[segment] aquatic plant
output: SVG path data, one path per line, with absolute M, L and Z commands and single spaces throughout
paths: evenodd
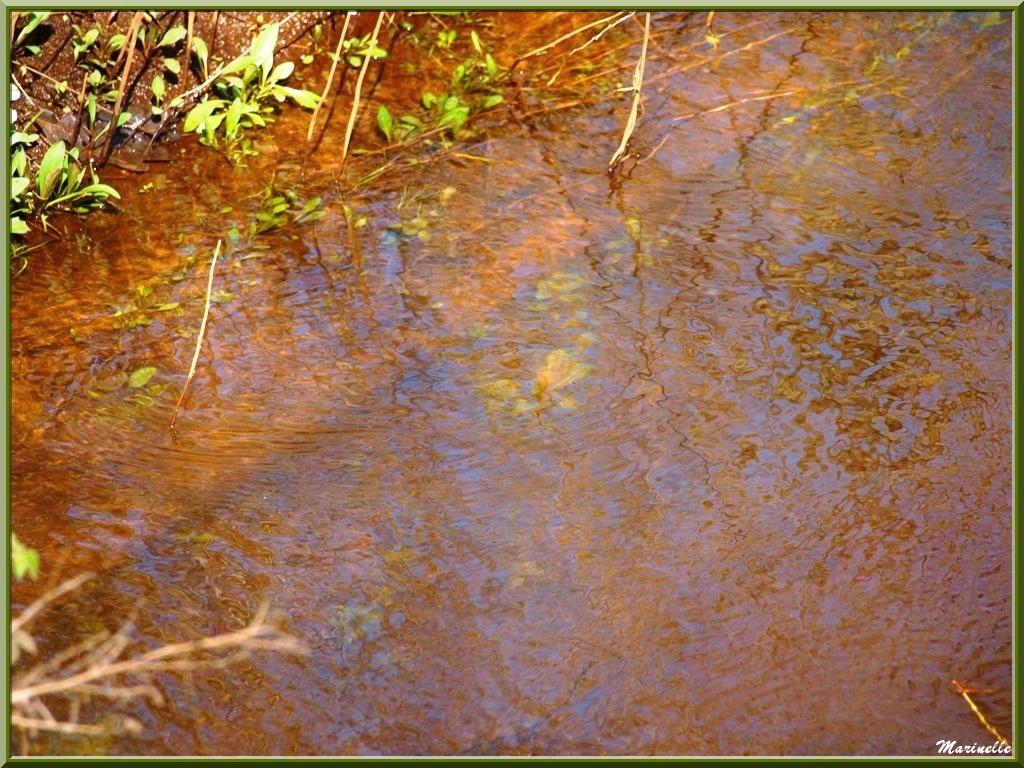
M 318 105 L 320 96 L 308 91 L 283 84 L 292 74 L 295 66 L 290 60 L 275 64 L 274 55 L 279 33 L 279 23 L 266 24 L 252 40 L 248 51 L 234 59 L 218 71 L 211 85 L 215 98 L 206 98 L 194 106 L 185 117 L 183 128 L 187 132 L 197 132 L 202 143 L 217 148 L 222 140 L 227 145 L 229 157 L 236 161 L 255 152 L 245 134 L 246 130 L 256 126 L 263 127 L 270 121 L 275 110 L 274 104 L 288 100 L 311 110 Z M 199 40 L 193 40 L 194 49 L 204 73 L 208 67 L 207 47 Z M 185 102 L 181 96 L 171 102 L 170 106 L 180 106 Z
M 28 167 L 26 147 L 39 137 L 17 131 L 12 138 L 19 144 L 13 152 L 11 160 L 11 213 L 10 218 L 12 234 L 24 234 L 29 230 L 25 218 L 33 213 L 47 229 L 47 216 L 60 209 L 83 213 L 101 207 L 111 198 L 119 199 L 120 195 L 114 188 L 101 182 L 93 169 L 84 167 L 80 161 L 78 147 L 68 150 L 63 141 L 56 142 L 46 151 L 33 177 Z
M 377 126 L 389 142 L 403 140 L 419 132 L 439 130 L 457 136 L 472 116 L 497 106 L 504 101 L 503 87 L 506 73 L 500 69 L 492 55 L 485 50 L 477 31 L 470 30 L 472 53 L 451 69 L 446 92 L 436 93 L 425 89 L 420 100 L 425 112 L 420 116 L 405 114 L 396 121 L 386 106 L 380 106 L 377 115 Z M 440 30 L 432 46 L 449 52 L 457 40 L 457 30 Z

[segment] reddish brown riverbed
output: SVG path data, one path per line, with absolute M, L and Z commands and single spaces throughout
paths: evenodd
M 158 679 L 166 705 L 96 703 L 82 719 L 122 710 L 144 722 L 139 737 L 40 739 L 36 749 L 64 754 L 345 755 L 360 754 L 935 755 L 938 740 L 993 741 L 950 680 L 990 692 L 973 695 L 994 726 L 1011 738 L 1011 27 L 980 14 L 716 14 L 717 51 L 705 41 L 704 16 L 656 15 L 633 157 L 614 179 L 606 171 L 629 110 L 629 98 L 582 90 L 571 109 L 536 60 L 518 106 L 451 151 L 353 190 L 327 172 L 340 150 L 342 113 L 300 183 L 306 116 L 279 120 L 244 170 L 198 148 L 157 174 L 123 177 L 124 211 L 67 221 L 68 238 L 36 251 L 11 285 L 12 521 L 19 538 L 42 553 L 44 579 L 95 569 L 98 578 L 41 620 L 38 639 L 43 656 L 134 614 L 138 649 L 240 627 L 267 600 L 281 627 L 309 643 L 306 657 L 261 654 L 221 670 Z M 324 199 L 325 218 L 241 243 L 221 257 L 203 353 L 172 440 L 166 428 L 193 354 L 210 252 L 234 225 L 243 230 L 270 180 Z M 628 83 L 643 31 L 631 21 L 602 41 Z M 526 16 L 530 38 L 508 37 L 501 64 L 558 36 Z M 127 387 L 123 376 L 147 365 L 166 392 Z M 14 587 L 16 612 L 41 592 L 36 584 Z M 117 308 L 150 324 L 118 328 Z M 380 159 L 356 159 L 347 173 L 369 172 Z

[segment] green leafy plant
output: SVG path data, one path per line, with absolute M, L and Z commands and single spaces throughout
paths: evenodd
M 320 97 L 312 92 L 283 85 L 294 70 L 294 62 L 274 63 L 274 51 L 278 40 L 279 24 L 265 25 L 252 41 L 248 52 L 239 56 L 225 66 L 212 87 L 215 97 L 200 102 L 190 110 L 184 121 L 184 132 L 197 132 L 202 143 L 217 148 L 221 139 L 227 144 L 232 160 L 254 152 L 244 137 L 245 131 L 255 126 L 262 127 L 266 125 L 274 111 L 273 102 L 293 101 L 303 107 L 311 109 L 317 105 Z M 207 47 L 203 45 L 196 48 L 204 73 L 207 66 Z M 176 99 L 170 106 L 177 106 Z
M 358 68 L 362 66 L 363 60 L 366 56 L 376 59 L 384 58 L 388 55 L 387 51 L 379 47 L 373 39 L 371 34 L 361 37 L 354 37 L 347 40 L 343 43 L 341 56 L 352 68 Z
M 39 139 L 38 134 L 22 132 L 14 130 L 11 135 L 12 150 L 10 166 L 10 182 L 11 196 L 9 222 L 11 235 L 22 235 L 27 234 L 29 230 L 25 217 L 31 213 L 31 197 L 29 190 L 32 181 L 29 174 L 27 148 Z
M 249 225 L 249 235 L 253 236 L 277 230 L 289 224 L 296 224 L 321 219 L 325 213 L 321 208 L 322 200 L 318 197 L 312 198 L 300 204 L 298 194 L 292 190 L 280 191 L 272 185 L 267 185 L 263 191 L 261 202 L 255 218 Z
M 441 130 L 457 137 L 472 115 L 495 107 L 505 99 L 500 84 L 503 74 L 491 54 L 485 51 L 479 35 L 471 29 L 472 54 L 456 65 L 451 71 L 446 92 L 437 94 L 429 90 L 422 93 L 421 102 L 426 114 L 423 118 L 407 114 L 396 120 L 385 105 L 380 107 L 377 114 L 377 126 L 389 142 L 402 140 L 416 133 L 428 130 Z M 449 52 L 455 43 L 457 35 L 456 30 L 442 30 L 434 42 L 433 46 Z
M 27 234 L 28 228 L 26 217 L 31 214 L 37 215 L 45 230 L 48 215 L 56 211 L 69 210 L 78 213 L 84 213 L 107 204 L 110 198 L 119 199 L 120 195 L 114 188 L 100 182 L 95 172 L 82 166 L 78 156 L 78 147 L 68 151 L 63 141 L 56 142 L 45 153 L 33 178 L 29 169 L 26 147 L 38 139 L 38 135 L 16 132 L 11 137 L 18 144 L 12 153 L 11 168 L 11 191 L 12 195 L 10 220 L 12 234 Z

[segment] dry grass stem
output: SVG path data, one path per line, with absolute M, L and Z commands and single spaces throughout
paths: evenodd
M 632 16 L 633 12 L 619 12 L 590 23 L 572 31 L 552 42 L 531 51 L 519 57 L 515 63 L 518 63 L 544 52 L 577 35 L 587 30 L 610 21 L 615 21 L 616 24 L 623 20 Z
M 360 102 L 362 86 L 371 57 L 367 54 L 363 60 L 357 80 L 353 99 L 353 103 L 346 129 L 339 171 L 343 169 L 355 124 Z M 378 15 L 375 27 L 371 37 L 370 45 L 377 45 L 379 31 L 385 14 L 382 10 Z
M 136 12 L 131 21 L 127 42 L 122 54 L 127 51 L 126 59 L 123 68 L 110 123 L 102 157 L 101 165 L 106 163 L 112 152 L 114 145 L 114 137 L 118 127 L 117 121 L 123 104 L 139 29 L 145 14 L 144 12 Z
M 969 695 L 970 692 L 980 692 L 973 689 L 965 688 L 962 684 L 953 678 L 952 683 L 959 694 L 964 698 L 983 726 L 991 735 L 1004 745 L 1009 746 L 1009 741 L 993 726 L 988 721 Z
M 634 130 L 642 93 L 642 88 L 648 44 L 650 37 L 650 12 L 645 12 L 645 18 L 644 35 L 641 54 L 634 71 L 632 88 L 634 93 L 630 114 L 619 146 L 613 155 L 609 163 L 609 169 L 613 168 L 623 154 Z
M 806 89 L 799 88 L 782 92 L 772 93 L 756 96 L 748 97 L 711 108 L 673 118 L 672 122 L 679 122 L 715 113 L 745 104 L 750 103 L 771 100 L 788 96 L 801 92 Z
M 576 53 L 583 50 L 591 44 L 603 37 L 608 31 L 634 16 L 634 12 L 623 15 L 618 19 L 608 25 L 581 45 L 570 51 L 568 55 L 572 56 Z
M 197 340 L 196 347 L 187 378 L 175 407 L 169 427 L 173 429 L 181 405 L 184 399 L 194 375 L 207 323 L 211 299 L 214 270 L 221 246 L 221 242 L 219 239 L 210 265 L 204 312 Z
M 306 142 L 309 142 L 312 137 L 317 117 L 320 109 L 325 102 L 329 90 L 334 79 L 338 63 L 341 58 L 341 53 L 347 31 L 351 17 L 351 13 L 346 13 L 342 30 L 334 54 L 328 78 L 320 98 L 315 107 L 312 114 L 307 132 Z

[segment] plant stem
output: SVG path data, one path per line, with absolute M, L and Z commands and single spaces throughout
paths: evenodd
M 196 347 L 187 378 L 174 410 L 170 426 L 173 429 L 181 405 L 185 397 L 194 374 L 206 328 L 212 293 L 212 288 L 215 265 L 221 248 L 221 241 L 218 240 L 209 269 L 208 283 L 203 317 L 197 340 Z
M 358 111 L 362 86 L 371 56 L 367 54 L 364 58 L 357 81 L 353 101 L 353 105 L 347 125 L 341 161 L 341 167 L 339 171 L 343 169 L 346 158 Z M 384 17 L 385 12 L 381 11 L 378 15 L 377 22 L 371 37 L 371 46 L 377 45 L 378 41 L 377 37 Z
M 619 146 L 613 155 L 609 163 L 609 169 L 613 168 L 623 154 L 635 127 L 640 100 L 648 45 L 650 34 L 650 12 L 646 12 L 644 34 L 641 55 L 634 72 L 633 83 L 634 97 L 629 117 Z
M 320 109 L 327 97 L 328 91 L 333 81 L 338 63 L 351 17 L 351 13 L 346 13 L 343 26 L 329 73 L 328 79 L 323 91 L 320 99 L 314 109 L 307 132 L 307 143 L 311 140 L 317 116 Z
M 127 51 L 126 57 L 111 119 L 111 128 L 104 149 L 100 165 L 104 165 L 109 158 L 113 149 L 113 141 L 118 125 L 118 120 L 125 95 L 126 88 L 130 73 L 138 32 L 145 14 L 144 12 L 136 12 L 132 19 L 126 45 L 122 52 Z

